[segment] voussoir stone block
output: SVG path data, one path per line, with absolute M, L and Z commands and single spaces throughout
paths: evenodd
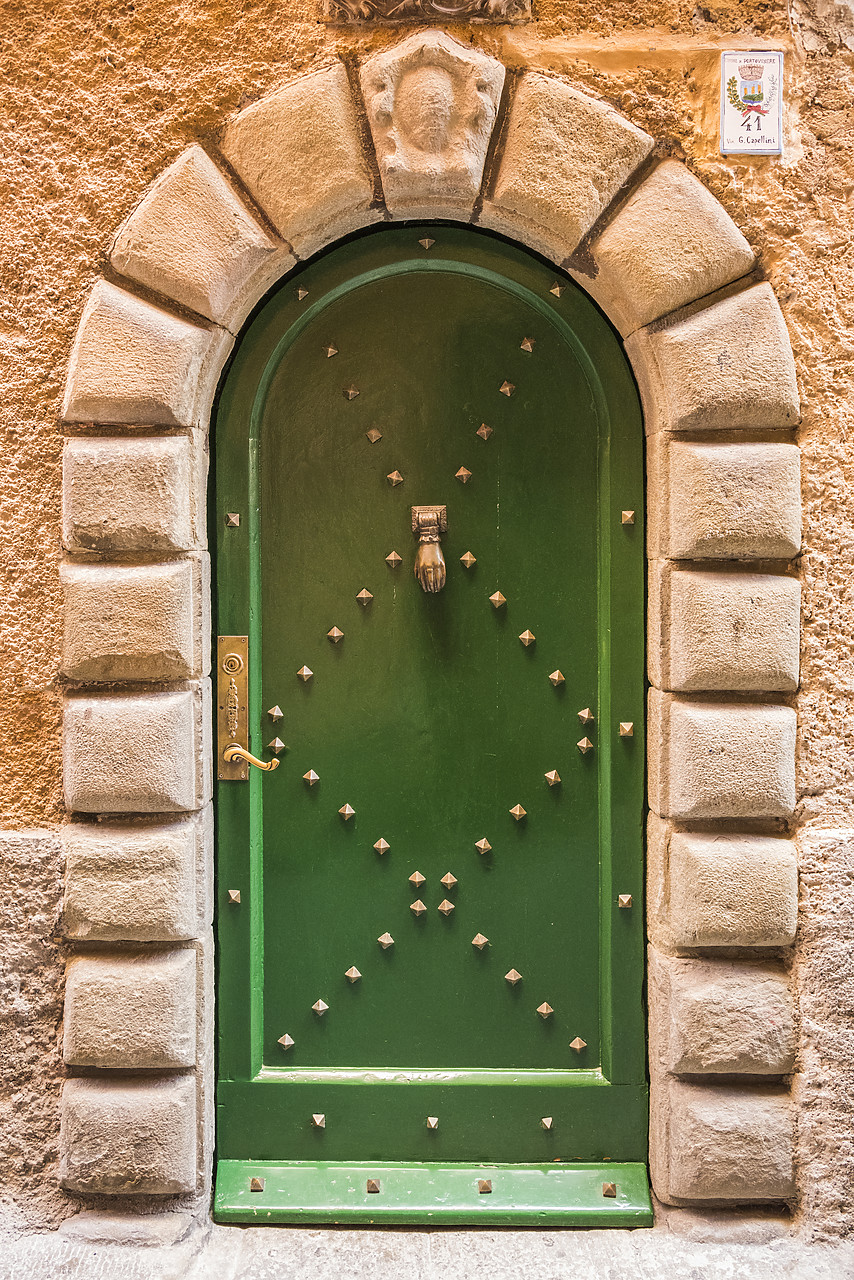
M 205 680 L 185 690 L 144 694 L 110 694 L 68 697 L 65 702 L 63 751 L 65 796 L 68 810 L 82 812 L 179 812 L 200 809 L 211 797 L 211 765 L 208 732 L 210 704 L 210 682 Z
M 486 153 L 495 120 L 506 69 L 501 62 L 436 31 L 415 34 L 367 60 L 361 72 L 362 88 L 382 179 L 386 205 L 396 217 L 469 217 L 480 189 Z
M 668 326 L 637 330 L 624 343 L 640 387 L 647 432 L 761 429 L 793 429 L 799 421 L 799 402 L 793 355 L 783 316 L 770 285 L 763 282 Z
M 63 672 L 72 679 L 82 681 L 179 680 L 209 673 L 210 599 L 210 567 L 208 554 L 196 554 L 170 563 L 133 566 L 65 564 L 60 569 L 64 603 Z
M 233 339 L 231 334 L 221 328 L 205 328 L 191 324 L 102 279 L 96 281 L 83 312 L 69 362 L 63 413 L 65 421 L 177 427 L 197 426 L 206 420 L 218 376 Z
M 679 1075 L 731 1073 L 736 1074 L 780 1075 L 791 1072 L 796 1048 L 793 1001 L 785 971 L 778 965 L 672 957 L 649 948 L 649 1011 L 651 1052 L 662 1070 Z
M 276 227 L 300 257 L 306 257 L 330 241 L 382 217 L 379 209 L 372 208 L 373 184 L 360 144 L 358 121 L 345 67 L 341 64 L 299 78 L 243 111 L 226 127 L 222 140 L 222 152 Z
M 202 148 L 194 144 L 163 173 L 117 233 L 110 262 L 121 273 L 172 298 L 217 323 L 234 329 L 269 286 L 295 263 L 288 250 L 270 236 L 249 213 L 232 188 Z
M 162 942 L 196 939 L 210 916 L 206 874 L 213 861 L 213 825 L 210 805 L 199 813 L 174 822 L 142 825 L 120 822 L 65 825 L 62 831 L 66 867 L 63 924 L 64 935 L 74 940 Z
M 630 197 L 594 243 L 591 250 L 592 269 L 573 271 L 574 278 L 592 295 L 624 336 L 672 311 L 709 294 L 751 271 L 754 261 L 753 250 L 719 202 L 683 164 L 670 160 L 660 164 Z
M 180 1068 L 194 1065 L 196 1049 L 196 954 L 191 948 L 166 953 L 116 956 L 97 955 L 73 958 L 67 966 L 62 1058 L 69 1065 L 108 1068 Z
M 647 457 L 649 499 L 648 516 L 648 540 L 651 556 L 684 559 L 790 559 L 799 553 L 801 542 L 800 452 L 795 445 L 768 443 L 744 444 L 706 444 L 673 440 L 660 434 L 649 439 Z
M 520 80 L 512 106 L 503 153 L 493 192 L 484 203 L 479 223 L 521 240 L 559 263 L 568 257 L 650 150 L 654 140 L 603 103 L 574 90 L 558 80 L 536 73 L 526 73 Z
M 653 689 L 649 699 L 649 803 L 653 812 L 682 821 L 742 817 L 785 817 L 792 813 L 796 801 L 794 759 L 797 715 L 785 706 L 687 702 Z
M 709 690 L 794 691 L 798 686 L 800 585 L 797 579 L 776 575 L 681 569 L 668 562 L 651 562 L 649 602 L 649 673 L 651 682 L 662 689 L 687 692 Z
M 193 1192 L 197 1178 L 197 1154 L 196 1083 L 191 1075 L 154 1080 L 73 1079 L 66 1082 L 62 1096 L 60 1181 L 67 1189 L 85 1193 L 166 1195 Z
M 709 1203 L 787 1201 L 794 1195 L 794 1113 L 790 1097 L 784 1089 L 766 1086 L 745 1087 L 695 1084 L 653 1074 L 651 1097 L 650 1158 L 653 1187 L 658 1198 L 667 1204 L 682 1205 Z

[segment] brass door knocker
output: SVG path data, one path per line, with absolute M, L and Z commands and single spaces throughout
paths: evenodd
M 430 593 L 435 593 L 443 589 L 446 581 L 446 566 L 440 543 L 441 534 L 447 531 L 447 509 L 445 505 L 437 506 L 415 506 L 411 507 L 412 521 L 412 532 L 420 537 L 414 564 L 414 573 L 424 591 Z

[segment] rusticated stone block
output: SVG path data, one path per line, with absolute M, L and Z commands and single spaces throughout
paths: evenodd
M 222 141 L 223 153 L 255 198 L 300 257 L 307 257 L 329 241 L 381 218 L 380 210 L 372 209 L 373 187 L 360 144 L 357 117 L 344 66 L 340 64 L 296 79 L 280 91 L 247 108 L 227 126 Z
M 197 1175 L 196 1081 L 190 1076 L 152 1080 L 72 1079 L 63 1088 L 60 1142 L 61 1155 L 60 1180 L 65 1188 L 84 1193 L 169 1195 L 194 1191 Z
M 65 936 L 79 940 L 106 941 L 176 941 L 197 938 L 203 925 L 210 922 L 211 908 L 207 882 L 213 859 L 213 828 L 211 807 L 185 820 L 155 825 L 131 825 L 127 823 L 68 824 L 62 831 L 66 865 L 63 923 Z
M 651 557 L 682 559 L 791 559 L 801 548 L 800 452 L 796 446 L 785 444 L 703 444 L 678 441 L 657 434 L 647 442 L 648 492 L 648 543 Z
M 792 813 L 796 801 L 794 762 L 796 719 L 794 710 L 783 706 L 687 702 L 652 689 L 649 698 L 649 803 L 653 812 L 682 821 L 732 817 L 783 817 Z
M 197 435 L 189 436 L 134 438 L 73 438 L 66 441 L 63 470 L 63 543 L 69 551 L 102 553 L 175 552 L 206 546 L 203 502 L 208 463 Z
M 73 958 L 67 968 L 62 1058 L 70 1065 L 106 1068 L 179 1068 L 194 1065 L 196 1048 L 196 954 L 191 948 L 164 953 L 116 956 L 97 955 Z
M 60 569 L 64 602 L 63 673 L 78 681 L 178 680 L 206 675 L 210 669 L 210 567 L 208 554 L 197 554 L 175 562 L 134 566 L 63 564 Z
M 211 765 L 208 729 L 210 706 L 210 681 L 180 691 L 133 695 L 74 696 L 66 699 L 64 722 L 64 775 L 66 806 L 73 812 L 176 812 L 200 809 L 211 797 Z
M 223 329 L 209 329 L 193 325 L 101 279 L 96 281 L 82 315 L 70 360 L 63 410 L 65 421 L 177 427 L 197 426 L 205 422 L 219 373 L 233 338 Z
M 572 271 L 576 281 L 592 295 L 624 336 L 664 315 L 717 290 L 751 271 L 754 260 L 753 250 L 719 202 L 683 164 L 669 160 L 658 166 L 629 198 L 592 246 L 592 271 Z
M 696 430 L 791 429 L 799 422 L 799 402 L 793 357 L 786 326 L 770 284 L 760 284 L 716 303 L 672 325 L 638 330 L 624 344 L 640 386 L 647 432 Z
M 419 32 L 368 59 L 361 71 L 362 88 L 377 154 L 387 207 L 397 217 L 469 217 L 480 188 L 486 154 L 506 73 L 502 63 L 438 31 Z
M 191 146 L 165 171 L 119 230 L 110 256 L 115 270 L 177 301 L 220 324 L 233 329 L 279 276 L 293 266 L 294 258 L 257 223 L 209 157 L 198 145 Z
M 650 1157 L 653 1188 L 664 1204 L 739 1203 L 787 1201 L 795 1192 L 793 1165 L 794 1117 L 790 1096 L 781 1088 L 698 1085 L 653 1074 L 651 1097 Z
M 521 240 L 558 263 L 567 258 L 652 147 L 653 140 L 605 104 L 580 93 L 557 80 L 534 72 L 521 77 L 511 111 L 503 155 L 492 195 L 485 201 L 479 223 Z
M 651 562 L 649 601 L 649 680 L 662 689 L 688 692 L 709 690 L 794 691 L 798 686 L 800 589 L 797 579 L 775 575 L 730 573 L 681 569 L 668 562 Z
M 663 1071 L 684 1075 L 727 1073 L 738 1074 L 783 1075 L 792 1070 L 795 1052 L 794 1005 L 785 972 L 778 966 L 720 960 L 710 961 L 672 957 L 649 948 L 649 1009 L 651 1053 Z

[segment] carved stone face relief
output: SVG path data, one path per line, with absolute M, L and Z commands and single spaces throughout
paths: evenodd
M 362 86 L 389 210 L 401 216 L 454 216 L 470 209 L 479 191 L 487 148 L 504 79 L 504 66 L 494 59 L 462 45 L 439 31 L 419 33 L 368 60 L 362 71 Z M 443 210 L 437 211 L 436 194 L 442 192 Z

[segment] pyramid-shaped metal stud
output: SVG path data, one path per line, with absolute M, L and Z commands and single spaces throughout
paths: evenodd
M 551 1131 L 554 1127 L 554 1119 L 550 1116 L 540 1118 L 540 1124 L 541 1128 L 546 1131 Z
M 497 591 L 488 598 L 490 602 L 496 610 L 506 604 L 506 599 L 500 591 Z
M 491 1194 L 493 1189 L 492 1180 L 484 1179 L 479 1179 L 477 1185 L 479 1194 Z
M 328 359 L 338 354 L 338 348 L 331 344 L 324 347 L 323 349 Z
M 322 1017 L 327 1012 L 329 1007 L 328 1004 L 321 999 L 319 999 L 311 1006 L 314 1013 L 320 1017 Z
M 469 550 L 460 557 L 460 561 L 466 569 L 471 569 L 476 563 L 476 558 Z
M 345 803 L 338 811 L 342 818 L 346 821 L 350 820 L 355 814 L 355 810 L 349 803 Z
M 455 904 L 446 899 L 445 899 L 439 904 L 438 908 L 439 912 L 443 914 L 446 918 L 455 910 Z
M 590 707 L 586 707 L 578 712 L 578 717 L 582 724 L 586 725 L 586 724 L 595 722 L 595 717 Z
M 364 588 L 357 594 L 356 598 L 363 607 L 369 605 L 373 598 L 373 594 L 366 588 Z
M 621 521 L 622 525 L 633 525 L 635 522 L 635 510 L 622 510 L 621 515 Z
M 387 475 L 387 480 L 391 487 L 395 487 L 403 483 L 404 478 L 398 470 L 395 470 Z
M 487 937 L 479 932 L 478 932 L 472 940 L 472 945 L 477 949 L 482 951 L 486 947 L 489 945 L 489 941 Z
M 435 240 L 426 236 L 425 238 L 419 239 L 418 243 L 426 250 L 429 250 L 435 244 Z
M 312 678 L 314 673 L 307 665 L 303 665 L 296 674 L 302 682 L 307 683 Z
M 631 894 L 620 894 L 618 897 L 618 907 L 621 909 L 630 909 L 633 905 L 633 898 Z
M 459 480 L 461 483 L 466 484 L 470 479 L 472 475 L 472 472 L 462 465 L 455 474 L 455 478 Z
M 328 639 L 334 644 L 339 643 L 344 637 L 344 632 L 334 625 L 327 633 Z
M 428 1116 L 426 1119 L 426 1126 L 428 1130 L 437 1130 L 439 1125 L 439 1119 L 435 1116 Z
M 483 855 L 491 851 L 492 847 L 489 841 L 484 837 L 475 843 L 475 847 L 481 855 Z
M 369 1194 L 380 1194 L 381 1186 L 379 1179 L 366 1179 L 366 1192 Z
M 593 748 L 594 743 L 587 737 L 585 737 L 577 742 L 577 747 L 582 754 L 588 754 Z
M 390 933 L 384 932 L 377 940 L 383 950 L 387 950 L 394 945 L 394 940 Z
M 305 288 L 299 287 L 296 291 L 296 296 L 299 301 L 303 301 L 309 295 L 309 291 Z
M 523 980 L 521 974 L 514 968 L 513 968 L 504 975 L 507 983 L 513 987 Z
M 268 749 L 278 756 L 285 748 L 285 744 L 279 737 L 275 737 L 268 745 Z
M 536 341 L 534 338 L 524 337 L 520 345 L 521 350 L 528 352 L 532 352 Z
M 619 734 L 621 737 L 628 738 L 633 737 L 633 722 L 619 722 Z
M 351 401 L 357 397 L 360 393 L 358 389 L 353 385 L 343 389 L 343 394 L 346 399 Z
M 355 966 L 351 966 L 345 973 L 345 976 L 350 984 L 354 984 L 359 981 L 362 975 L 360 971 Z
M 371 444 L 374 444 L 383 438 L 383 434 L 377 427 L 372 427 L 365 432 L 366 437 Z
M 561 783 L 561 778 L 557 770 L 552 770 L 545 773 L 545 778 L 551 788 Z
M 565 683 L 565 678 L 562 672 L 558 669 L 549 674 L 549 680 L 554 687 L 557 687 Z
M 493 433 L 493 428 L 484 423 L 482 423 L 475 433 L 486 442 Z
M 385 558 L 387 564 L 394 569 L 398 567 L 402 562 L 402 557 L 395 551 L 391 551 Z
M 549 292 L 559 298 L 562 294 L 566 287 L 566 285 L 556 281 L 550 288 Z
M 526 648 L 533 644 L 536 639 L 535 635 L 529 630 L 526 629 L 523 633 L 520 634 L 518 638 Z
M 382 837 L 372 845 L 375 851 L 382 856 L 389 850 L 390 844 Z
M 426 913 L 427 909 L 422 900 L 419 899 L 410 904 L 410 910 L 415 917 L 419 917 Z
M 278 705 L 276 705 L 269 709 L 267 713 L 271 720 L 275 723 L 283 718 L 283 713 L 281 709 Z
M 617 1194 L 617 1184 L 613 1183 L 602 1183 L 602 1195 L 606 1198 L 616 1198 Z
M 311 1126 L 317 1129 L 324 1129 L 326 1126 L 326 1121 L 325 1114 L 321 1113 L 314 1113 L 311 1117 Z
M 226 527 L 235 528 L 240 526 L 240 517 L 239 513 L 233 512 L 228 512 L 226 515 Z
M 417 890 L 426 882 L 426 878 L 418 871 L 416 871 L 408 878 L 411 885 Z
M 238 890 L 228 890 L 228 899 L 231 904 L 241 904 L 241 892 Z
M 554 1011 L 548 1002 L 544 1002 L 539 1006 L 537 1007 L 536 1011 L 540 1017 L 544 1020 L 548 1019 L 552 1015 Z
M 309 769 L 306 773 L 302 775 L 303 779 L 308 785 L 310 787 L 314 786 L 320 780 L 318 774 L 313 769 Z
M 249 1183 L 249 1190 L 254 1193 L 259 1192 L 263 1192 L 265 1187 L 265 1179 L 257 1177 L 251 1177 Z
M 499 389 L 500 393 L 508 397 L 512 396 L 515 389 L 515 385 L 505 380 L 501 385 Z
M 457 885 L 458 881 L 456 877 L 449 871 L 446 875 L 441 878 L 440 882 L 445 888 L 449 892 Z
M 515 804 L 509 811 L 516 821 L 519 821 L 527 816 L 527 811 L 519 804 Z
M 282 1047 L 286 1051 L 293 1047 L 295 1040 L 287 1033 L 278 1039 L 278 1042 Z
M 572 1041 L 570 1043 L 570 1047 L 574 1052 L 579 1053 L 583 1051 L 587 1047 L 587 1043 L 579 1037 L 577 1037 Z

